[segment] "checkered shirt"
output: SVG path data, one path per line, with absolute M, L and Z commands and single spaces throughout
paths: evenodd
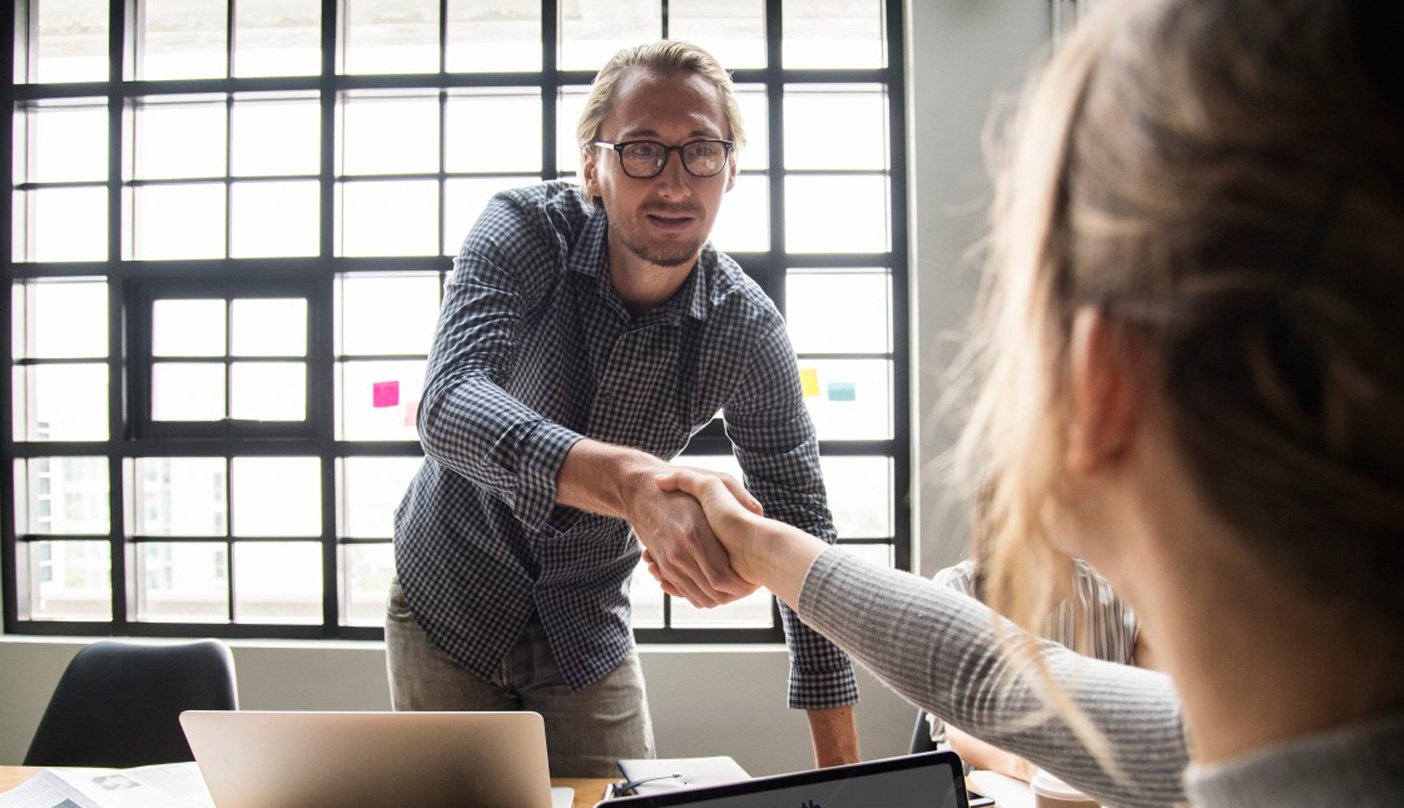
M 707 245 L 684 286 L 666 304 L 636 317 L 628 314 L 606 272 L 607 217 L 572 184 L 552 182 L 499 194 L 491 201 L 462 246 L 446 289 L 419 410 L 419 431 L 426 458 L 395 514 L 396 572 L 418 622 L 436 645 L 470 671 L 489 679 L 534 612 L 538 615 L 566 682 L 577 689 L 610 673 L 632 648 L 629 584 L 642 548 L 625 521 L 556 505 L 555 478 L 569 447 L 585 436 L 671 459 L 721 410 L 748 489 L 761 501 L 767 514 L 832 543 L 835 534 L 820 473 L 816 436 L 802 398 L 796 362 L 782 319 L 771 301 L 732 259 Z M 802 710 L 856 703 L 857 688 L 849 658 L 780 605 L 791 660 L 788 704 Z

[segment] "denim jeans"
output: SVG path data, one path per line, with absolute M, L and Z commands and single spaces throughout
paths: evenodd
M 633 651 L 610 675 L 573 692 L 559 672 L 542 627 L 534 616 L 489 681 L 459 666 L 432 643 L 416 622 L 397 580 L 390 588 L 385 626 L 388 671 L 393 708 L 397 710 L 431 710 L 536 711 L 544 717 L 551 776 L 556 777 L 618 777 L 617 759 L 655 756 L 653 733 L 637 651 Z

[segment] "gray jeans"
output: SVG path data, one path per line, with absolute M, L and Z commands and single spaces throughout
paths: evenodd
M 573 692 L 560 674 L 540 622 L 533 618 L 492 677 L 486 681 L 462 667 L 434 646 L 416 622 L 397 580 L 390 587 L 385 626 L 388 671 L 393 708 L 397 710 L 433 710 L 536 711 L 544 717 L 551 776 L 556 777 L 618 777 L 617 759 L 655 756 L 654 739 L 637 651 L 633 651 L 606 677 Z

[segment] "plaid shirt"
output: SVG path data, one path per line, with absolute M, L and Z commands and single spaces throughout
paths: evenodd
M 419 433 L 427 457 L 396 512 L 395 548 L 398 577 L 420 626 L 447 656 L 488 679 L 535 611 L 566 681 L 577 689 L 610 673 L 632 648 L 629 585 L 642 548 L 625 521 L 556 505 L 555 477 L 568 450 L 583 435 L 671 459 L 721 410 L 748 488 L 771 516 L 832 542 L 835 536 L 819 468 L 816 437 L 802 397 L 795 359 L 782 319 L 770 300 L 733 260 L 708 245 L 679 293 L 660 307 L 633 318 L 619 299 L 606 273 L 607 217 L 569 183 L 553 182 L 496 195 L 462 246 L 446 291 L 419 410 Z M 849 658 L 780 605 L 791 659 L 789 705 L 806 710 L 856 703 L 857 689 Z

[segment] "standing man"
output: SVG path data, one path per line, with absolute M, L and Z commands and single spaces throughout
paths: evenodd
M 502 193 L 492 200 L 461 248 L 445 295 L 419 412 L 419 431 L 426 458 L 395 515 L 396 582 L 391 589 L 386 626 L 389 675 L 396 710 L 536 710 L 545 716 L 552 776 L 612 776 L 618 758 L 653 756 L 652 732 L 630 619 L 629 582 L 643 549 L 670 591 L 702 607 L 726 603 L 754 590 L 734 573 L 694 499 L 660 491 L 654 479 L 720 409 L 749 488 L 767 514 L 831 542 L 835 536 L 820 475 L 816 437 L 802 399 L 795 358 L 780 315 L 758 286 L 707 241 L 723 197 L 736 181 L 735 150 L 745 141 L 730 78 L 707 52 L 683 42 L 664 41 L 619 52 L 597 75 L 579 125 L 583 188 L 558 181 Z M 789 705 L 807 711 L 819 766 L 858 760 L 853 708 L 858 695 L 849 659 L 781 606 L 791 658 Z

